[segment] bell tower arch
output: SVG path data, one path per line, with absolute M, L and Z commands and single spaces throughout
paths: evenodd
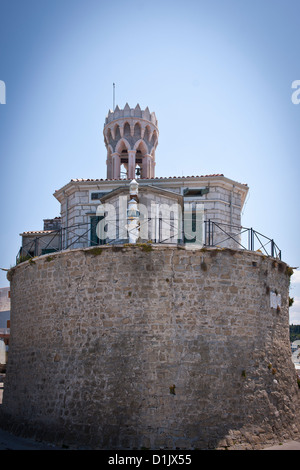
M 158 137 L 159 133 L 157 124 L 157 120 L 154 112 L 150 113 L 149 107 L 142 111 L 138 103 L 135 108 L 130 108 L 127 102 L 124 109 L 120 109 L 117 105 L 114 111 L 110 110 L 106 118 L 103 131 L 104 139 L 107 151 L 107 179 L 133 179 L 137 178 L 150 179 L 155 177 L 155 153 L 158 142 Z

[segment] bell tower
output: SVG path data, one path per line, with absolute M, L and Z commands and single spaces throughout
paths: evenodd
M 141 110 L 139 104 L 134 108 L 130 108 L 127 102 L 124 109 L 120 109 L 117 105 L 113 112 L 110 110 L 106 118 L 103 131 L 105 144 L 107 149 L 107 179 L 134 179 L 138 178 L 149 179 L 155 177 L 155 151 L 158 144 L 158 137 L 159 133 L 157 125 L 157 120 L 154 112 L 150 113 L 149 109 Z

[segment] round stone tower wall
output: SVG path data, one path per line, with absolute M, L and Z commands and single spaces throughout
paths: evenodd
M 163 246 L 137 245 L 72 250 L 24 262 L 8 272 L 11 283 L 11 339 L 1 417 L 1 424 L 24 435 L 31 435 L 56 442 L 104 449 L 149 448 L 187 449 L 238 448 L 259 448 L 263 445 L 283 439 L 294 439 L 299 431 L 299 391 L 290 349 L 288 309 L 289 299 L 289 269 L 286 264 L 253 252 L 211 249 L 195 251 Z M 281 306 L 275 309 L 270 306 L 271 292 L 281 297 Z

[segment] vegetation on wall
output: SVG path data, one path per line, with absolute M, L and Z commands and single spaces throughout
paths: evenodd
M 300 325 L 292 325 L 294 324 L 290 325 L 290 341 L 293 342 L 297 340 L 300 340 Z

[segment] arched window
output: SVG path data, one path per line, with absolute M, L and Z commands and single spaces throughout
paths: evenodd
M 121 179 L 127 179 L 127 165 L 126 163 L 126 167 L 124 163 L 122 163 L 122 158 L 121 160 L 120 176 Z
M 139 123 L 137 122 L 134 127 L 134 135 L 135 139 L 140 139 L 141 137 L 141 127 Z
M 154 130 L 151 140 L 151 145 L 154 146 L 156 145 L 157 139 L 157 134 L 155 130 Z
M 144 140 L 148 141 L 149 143 L 150 133 L 151 131 L 149 126 L 146 126 L 144 136 Z
M 128 122 L 127 121 L 124 125 L 124 137 L 130 137 L 131 133 L 130 132 L 130 126 Z
M 141 164 L 137 164 L 136 167 L 135 172 L 135 176 L 138 180 L 139 177 L 140 179 L 142 175 L 142 171 Z
M 113 131 L 114 140 L 119 140 L 121 138 L 120 129 L 118 124 L 115 124 Z

